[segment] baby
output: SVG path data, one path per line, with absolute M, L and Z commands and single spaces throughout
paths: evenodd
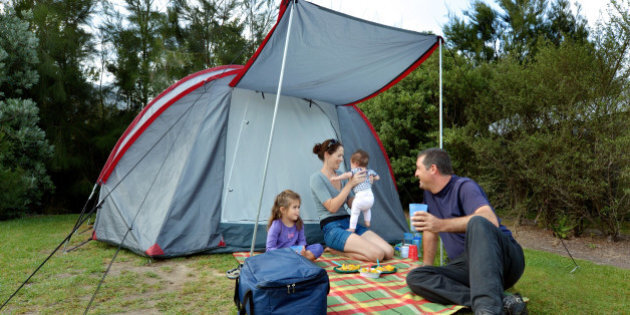
M 371 208 L 374 202 L 374 197 L 371 188 L 372 182 L 381 179 L 376 172 L 367 168 L 369 157 L 368 153 L 362 150 L 358 150 L 354 153 L 353 153 L 350 160 L 351 164 L 351 171 L 332 178 L 330 180 L 342 180 L 351 178 L 352 175 L 363 171 L 367 171 L 365 181 L 357 185 L 353 189 L 355 196 L 351 208 L 351 216 L 350 220 L 349 231 L 354 232 L 357 224 L 360 212 L 363 212 L 364 216 L 365 225 L 370 228 L 371 212 Z

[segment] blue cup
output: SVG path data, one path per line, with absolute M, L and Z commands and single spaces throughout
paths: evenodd
M 416 245 L 416 246 L 418 250 L 418 257 L 421 257 L 422 252 L 421 247 L 422 249 L 422 234 L 420 233 L 415 233 L 414 237 L 412 241 L 412 245 Z
M 404 233 L 403 244 L 403 245 L 406 244 L 408 245 L 412 243 L 414 237 L 413 233 Z
M 420 211 L 427 211 L 428 208 L 426 204 L 414 203 L 410 203 L 412 204 L 409 204 L 410 227 L 411 232 L 415 232 L 415 230 L 412 224 L 413 222 L 411 218 L 414 216 L 415 212 Z

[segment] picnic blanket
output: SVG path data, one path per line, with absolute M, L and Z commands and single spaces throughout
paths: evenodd
M 386 261 L 382 265 L 392 265 L 397 268 L 397 272 L 390 274 L 383 274 L 380 278 L 374 279 L 362 277 L 359 273 L 338 273 L 333 270 L 336 265 L 333 261 L 342 264 L 359 264 L 363 267 L 368 267 L 375 264 L 353 260 L 325 252 L 315 263 L 321 267 L 327 270 L 330 281 L 330 292 L 327 298 L 327 314 L 369 314 L 373 313 L 386 314 L 451 314 L 466 307 L 458 305 L 444 305 L 432 303 L 410 291 L 405 281 L 408 272 L 421 264 L 415 260 L 398 258 Z M 243 263 L 245 258 L 249 257 L 249 252 L 236 252 L 232 254 L 239 263 Z

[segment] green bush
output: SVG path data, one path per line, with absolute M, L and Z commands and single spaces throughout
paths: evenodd
M 46 140 L 44 132 L 37 126 L 38 119 L 38 110 L 35 104 L 29 100 L 8 99 L 0 102 L 0 219 L 10 218 L 27 213 L 37 207 L 44 193 L 54 188 L 45 168 L 44 161 L 52 156 L 53 148 Z
M 630 101 L 620 84 L 610 84 L 609 73 L 603 70 L 609 68 L 590 44 L 566 42 L 559 46 L 548 45 L 541 48 L 536 60 L 525 64 L 514 58 L 507 58 L 492 65 L 489 88 L 469 108 L 471 120 L 458 134 L 463 137 L 452 145 L 462 146 L 474 152 L 479 174 L 473 174 L 486 189 L 493 192 L 494 204 L 500 208 L 515 209 L 518 217 L 530 216 L 549 228 L 560 225 L 574 227 L 573 232 L 580 235 L 586 226 L 597 226 L 605 233 L 615 238 L 619 236 L 621 224 L 630 215 L 630 153 L 630 129 L 626 127 L 630 118 Z

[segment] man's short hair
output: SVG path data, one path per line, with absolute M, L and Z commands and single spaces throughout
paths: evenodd
M 418 153 L 418 158 L 424 156 L 423 164 L 427 170 L 431 165 L 435 164 L 441 175 L 453 175 L 454 173 L 449 155 L 446 151 L 438 148 L 430 148 L 422 151 Z

